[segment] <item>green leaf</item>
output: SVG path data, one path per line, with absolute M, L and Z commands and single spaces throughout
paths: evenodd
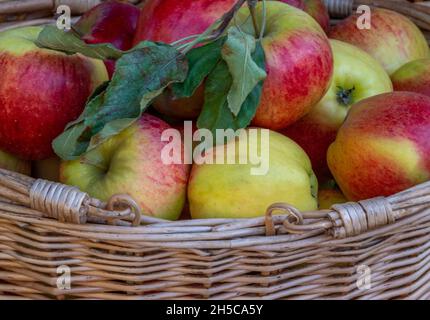
M 63 159 L 70 160 L 75 159 L 82 154 L 91 150 L 110 137 L 122 131 L 138 119 L 148 106 L 152 99 L 159 95 L 165 87 L 173 83 L 184 81 L 188 71 L 187 62 L 185 56 L 169 45 L 152 43 L 148 42 L 146 46 L 125 54 L 117 61 L 115 74 L 108 86 L 90 99 L 79 119 L 67 127 L 66 131 L 54 140 L 53 145 L 54 151 Z
M 186 55 L 189 67 L 189 71 L 186 79 L 184 82 L 175 84 L 172 87 L 172 91 L 175 98 L 183 98 L 192 96 L 197 88 L 201 85 L 204 80 L 213 69 L 221 58 L 221 49 L 225 41 L 225 36 L 215 41 L 200 47 L 195 48 L 188 52 Z
M 266 74 L 265 70 L 258 66 L 256 62 L 252 59 L 252 54 L 255 50 L 256 45 L 256 41 L 254 37 L 241 31 L 238 27 L 231 27 L 228 31 L 227 39 L 221 51 L 222 57 L 226 62 L 233 80 L 232 85 L 227 96 L 228 106 L 232 113 L 236 116 L 239 114 L 243 103 L 249 94 L 258 83 L 266 78 Z
M 43 28 L 38 37 L 35 43 L 40 47 L 64 52 L 70 54 L 79 53 L 92 58 L 104 60 L 111 59 L 119 59 L 125 52 L 116 48 L 111 44 L 108 43 L 104 44 L 86 44 L 77 34 L 72 31 L 66 31 L 58 29 L 56 26 L 48 25 Z
M 221 60 L 209 76 L 205 84 L 205 103 L 197 122 L 198 128 L 204 128 L 209 129 L 214 135 L 217 129 L 226 129 L 230 128 L 235 130 L 247 127 L 255 115 L 257 109 L 260 101 L 264 80 L 261 80 L 253 89 L 246 98 L 241 107 L 239 114 L 235 117 L 228 106 L 227 96 L 234 80 L 230 74 L 226 61 Z M 251 56 L 260 68 L 265 69 L 265 58 L 264 51 L 260 42 L 257 42 L 255 51 Z

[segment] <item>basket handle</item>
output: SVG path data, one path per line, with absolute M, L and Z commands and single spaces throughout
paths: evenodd
M 333 205 L 330 210 L 315 212 L 306 212 L 302 213 L 297 209 L 290 205 L 283 203 L 277 203 L 270 206 L 266 212 L 266 235 L 274 235 L 276 230 L 273 221 L 272 216 L 273 212 L 277 211 L 288 216 L 283 222 L 284 231 L 294 234 L 300 234 L 323 229 L 328 231 L 334 238 L 344 238 L 359 235 L 367 231 L 395 222 L 397 218 L 396 212 L 392 210 L 390 203 L 383 197 L 379 197 L 371 199 L 357 202 L 358 203 L 351 202 Z M 293 222 L 291 218 L 294 218 Z
M 290 205 L 285 203 L 276 203 L 272 205 L 267 209 L 265 219 L 266 235 L 271 236 L 276 234 L 277 229 L 272 218 L 272 214 L 276 211 L 287 216 L 282 221 L 282 231 L 290 233 L 301 234 L 312 231 L 325 230 L 335 238 L 340 239 L 359 235 L 371 230 L 394 223 L 399 219 L 419 212 L 430 207 L 430 182 L 426 182 L 394 195 L 387 197 L 378 197 L 366 200 L 333 205 L 330 210 L 325 210 L 309 212 L 302 212 Z
M 4 169 L 0 169 L 0 197 L 9 201 L 8 206 L 13 205 L 18 205 L 27 207 L 38 211 L 45 217 L 56 219 L 61 222 L 80 224 L 84 224 L 87 222 L 96 222 L 101 223 L 131 225 L 136 226 L 140 224 L 142 217 L 142 213 L 140 207 L 132 197 L 128 195 L 115 195 L 111 197 L 107 203 L 91 197 L 86 193 L 81 191 L 75 187 L 40 179 L 34 179 L 18 173 L 9 171 Z

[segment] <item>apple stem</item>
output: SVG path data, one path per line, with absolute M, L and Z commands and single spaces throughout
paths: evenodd
M 262 0 L 262 7 L 263 11 L 262 16 L 262 21 L 260 33 L 259 37 L 259 41 L 262 41 L 263 38 L 265 33 L 266 23 L 267 20 L 266 19 L 267 12 L 266 7 L 266 0 Z
M 336 94 L 338 103 L 339 103 L 344 106 L 350 106 L 352 103 L 353 98 L 352 94 L 355 90 L 355 86 L 349 89 L 344 89 L 343 87 L 339 86 L 338 85 L 338 90 Z
M 247 0 L 248 6 L 252 20 L 253 25 L 256 37 L 258 37 L 260 34 L 257 22 L 255 10 L 256 5 L 258 1 L 259 0 Z

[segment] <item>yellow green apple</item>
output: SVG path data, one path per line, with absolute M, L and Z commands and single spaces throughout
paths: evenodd
M 392 91 L 392 84 L 388 75 L 379 62 L 364 51 L 350 44 L 336 40 L 330 40 L 334 58 L 334 72 L 330 87 L 322 100 L 315 105 L 307 115 L 281 132 L 291 138 L 301 146 L 310 157 L 314 171 L 318 178 L 320 183 L 324 183 L 331 175 L 327 165 L 326 156 L 328 147 L 335 140 L 337 131 L 342 124 L 351 106 L 361 100 L 375 95 Z
M 208 151 L 207 156 L 216 159 L 217 155 L 221 154 L 220 158 L 228 159 L 228 152 L 234 150 L 235 154 L 230 163 L 226 161 L 221 162 L 193 164 L 188 187 L 188 196 L 192 218 L 244 218 L 264 215 L 267 208 L 272 204 L 278 202 L 284 202 L 294 206 L 300 210 L 313 210 L 317 208 L 317 180 L 312 170 L 310 160 L 304 151 L 292 140 L 278 133 L 266 129 L 248 128 L 240 135 L 226 144 L 216 146 Z M 261 157 L 259 169 L 265 169 L 254 173 L 257 161 L 250 156 L 252 150 Z M 251 138 L 253 134 L 255 138 Z

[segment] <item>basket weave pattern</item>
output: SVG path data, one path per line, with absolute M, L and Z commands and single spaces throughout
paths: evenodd
M 141 217 L 142 226 L 132 227 L 126 217 L 131 214 L 132 221 L 139 214 L 131 210 L 115 211 L 103 210 L 107 205 L 89 200 L 76 202 L 74 207 L 68 207 L 70 212 L 88 215 L 80 219 L 69 218 L 66 223 L 44 218 L 53 215 L 47 210 L 59 202 L 40 186 L 41 181 L 0 169 L 0 293 L 3 298 L 19 298 L 163 299 L 170 298 L 193 299 L 244 299 L 253 298 L 276 299 L 282 298 L 297 299 L 336 298 L 349 299 L 430 298 L 430 182 L 385 199 L 379 198 L 359 204 L 350 203 L 336 206 L 331 210 L 302 213 L 284 204 L 274 204 L 264 217 L 251 219 L 218 219 L 169 222 L 148 217 Z M 71 268 L 71 289 L 57 288 L 58 267 Z M 364 289 L 359 286 L 363 266 L 369 270 L 371 287 Z M 100 219 L 104 217 L 116 225 L 84 224 L 85 220 Z M 95 205 L 99 210 L 81 209 Z M 45 211 L 34 210 L 42 203 Z M 67 210 L 62 203 L 59 210 Z M 284 214 L 272 216 L 272 212 Z
M 116 196 L 106 203 L 90 197 L 75 188 L 32 178 L 0 169 L 0 299 L 251 299 L 430 299 L 430 182 L 387 198 L 378 198 L 356 203 L 337 205 L 330 210 L 302 213 L 285 204 L 274 204 L 262 218 L 194 220 L 170 222 L 140 215 L 139 207 L 128 196 Z M 18 11 L 10 9 L 12 1 L 0 1 L 0 21 L 7 21 L 0 29 L 24 25 L 52 22 L 52 1 L 33 1 L 46 4 L 35 12 L 23 7 Z M 408 4 L 409 11 L 423 30 L 430 30 L 429 14 L 422 16 L 430 8 L 422 5 Z M 65 269 L 71 271 L 70 288 L 63 288 L 57 284 Z M 359 1 L 349 1 L 348 8 L 356 6 Z M 376 5 L 384 1 L 364 1 Z M 334 3 L 333 11 L 340 0 L 330 1 Z M 75 8 L 75 14 L 80 14 L 82 10 Z M 363 279 L 371 281 L 362 286 Z

